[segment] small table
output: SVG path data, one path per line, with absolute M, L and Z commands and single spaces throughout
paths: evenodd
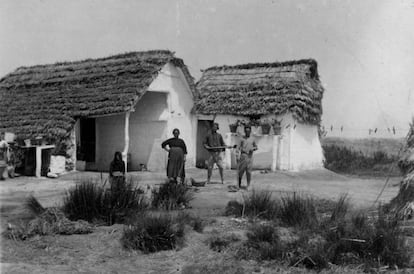
M 35 167 L 35 176 L 37 177 L 41 177 L 42 156 L 42 150 L 46 149 L 50 149 L 55 148 L 55 145 L 40 145 L 38 146 L 32 145 L 30 146 L 23 146 L 20 148 L 34 148 L 36 149 L 35 156 L 36 160 Z

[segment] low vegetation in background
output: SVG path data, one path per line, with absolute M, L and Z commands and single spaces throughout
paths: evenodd
M 247 234 L 248 239 L 235 252 L 236 258 L 263 260 L 278 260 L 292 266 L 301 266 L 312 269 L 319 270 L 327 267 L 331 264 L 341 265 L 354 264 L 364 265 L 366 269 L 383 266 L 396 267 L 407 267 L 410 259 L 409 253 L 400 224 L 394 215 L 388 215 L 380 208 L 376 214 L 358 213 L 351 211 L 348 197 L 344 193 L 334 204 L 329 204 L 297 192 L 279 198 L 266 200 L 270 204 L 279 204 L 272 220 L 261 221 L 256 219 L 251 219 L 253 222 Z M 288 237 L 283 237 L 279 235 L 278 223 L 285 224 L 292 234 Z M 235 208 L 235 201 L 231 201 L 226 209 Z
M 353 150 L 343 146 L 331 145 L 324 145 L 323 148 L 325 158 L 324 167 L 335 172 L 352 174 L 371 175 L 391 175 L 396 176 L 400 175 L 399 169 L 395 166 L 398 161 L 398 156 L 390 156 L 386 153 L 382 151 L 376 151 L 369 155 L 362 152 Z
M 143 190 L 136 186 L 136 184 L 131 180 L 128 181 L 121 179 L 113 183 L 114 187 L 105 187 L 105 184 L 89 181 L 80 182 L 74 187 L 69 190 L 64 197 L 63 206 L 63 211 L 70 220 L 84 220 L 90 222 L 103 222 L 108 225 L 124 222 L 131 214 L 135 214 L 148 208 L 148 203 L 143 195 Z
M 194 197 L 192 190 L 188 186 L 184 185 L 186 184 L 165 182 L 159 188 L 152 190 L 152 206 L 155 208 L 169 210 L 180 209 L 188 207 L 190 202 Z

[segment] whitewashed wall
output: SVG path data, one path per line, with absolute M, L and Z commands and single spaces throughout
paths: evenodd
M 171 64 L 167 64 L 150 86 L 147 92 L 139 101 L 135 107 L 135 111 L 131 113 L 129 130 L 130 134 L 129 152 L 131 156 L 131 166 L 132 170 L 138 170 L 140 164 L 145 164 L 150 171 L 164 171 L 167 163 L 167 154 L 161 147 L 161 143 L 172 136 L 172 129 L 179 128 L 181 132 L 180 136 L 186 143 L 188 151 L 187 160 L 187 166 L 195 166 L 195 150 L 196 118 L 191 116 L 191 110 L 193 106 L 192 94 L 181 71 Z M 96 118 L 97 131 L 96 150 L 97 167 L 101 170 L 108 170 L 115 151 L 123 151 L 124 145 L 124 132 L 125 114 Z
M 257 169 L 288 170 L 297 170 L 318 169 L 323 167 L 323 151 L 319 139 L 317 127 L 315 126 L 298 123 L 290 113 L 280 116 L 268 116 L 269 119 L 275 118 L 281 121 L 281 136 L 275 137 L 271 129 L 270 135 L 262 135 L 261 129 L 252 128 L 253 135 L 258 145 L 258 150 L 254 154 L 253 167 Z M 243 133 L 243 127 L 239 127 L 237 134 L 229 134 L 229 124 L 239 119 L 243 119 L 245 117 L 226 115 L 218 115 L 214 120 L 220 124 L 221 132 L 225 138 L 226 144 L 231 145 L 238 143 Z M 235 156 L 233 150 L 226 150 L 226 168 L 236 168 Z
M 194 103 L 193 95 L 184 76 L 184 75 L 180 69 L 169 63 L 164 67 L 159 75 L 148 88 L 148 91 L 159 92 L 166 92 L 168 96 L 167 102 L 168 108 L 164 114 L 167 120 L 167 129 L 165 133 L 162 137 L 162 141 L 168 138 L 173 137 L 172 132 L 174 128 L 178 128 L 180 131 L 180 137 L 185 141 L 188 152 L 186 164 L 186 167 L 195 167 L 196 138 L 197 120 L 195 116 L 191 113 Z M 163 149 L 162 153 L 166 153 Z M 159 146 L 161 149 L 161 142 Z
M 292 136 L 290 164 L 290 170 L 301 170 L 318 169 L 323 167 L 323 159 L 324 159 L 322 147 L 319 139 L 317 126 L 298 123 L 297 122 L 296 126 L 292 131 Z

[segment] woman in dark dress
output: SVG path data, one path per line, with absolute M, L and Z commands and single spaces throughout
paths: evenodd
M 113 161 L 110 163 L 109 176 L 109 181 L 112 189 L 118 189 L 125 179 L 125 164 L 123 160 L 122 161 L 122 156 L 121 152 L 117 151 L 118 152 L 115 152 Z
M 175 128 L 173 132 L 174 137 L 167 140 L 162 143 L 162 148 L 168 152 L 167 177 L 170 179 L 168 180 L 177 182 L 177 177 L 181 177 L 181 182 L 184 182 L 185 174 L 185 170 L 184 166 L 186 161 L 187 149 L 185 143 L 182 139 L 178 138 L 180 133 L 179 129 Z

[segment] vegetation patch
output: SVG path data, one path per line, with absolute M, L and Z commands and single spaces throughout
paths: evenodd
M 63 211 L 70 220 L 84 220 L 90 222 L 103 222 L 108 225 L 124 222 L 128 216 L 144 210 L 148 208 L 148 204 L 141 189 L 135 186 L 135 183 L 131 180 L 127 181 L 122 178 L 112 183 L 117 187 L 105 188 L 105 184 L 100 184 L 89 180 L 81 182 L 67 192 L 64 198 L 63 207 Z
M 159 188 L 152 190 L 152 206 L 155 208 L 169 210 L 178 209 L 182 209 L 188 207 L 190 202 L 194 197 L 192 190 L 184 184 L 176 183 L 165 182 Z
M 280 214 L 280 218 L 282 222 L 289 226 L 293 226 L 310 227 L 316 226 L 318 223 L 316 203 L 314 199 L 307 195 L 296 192 L 281 197 Z
M 185 227 L 183 223 L 179 222 L 177 218 L 172 217 L 170 214 L 144 214 L 136 223 L 125 228 L 121 241 L 121 242 L 126 249 L 140 250 L 146 253 L 150 253 L 165 250 L 175 249 L 179 244 L 183 242 Z
M 233 233 L 224 235 L 220 234 L 216 231 L 212 231 L 212 235 L 208 240 L 209 248 L 217 252 L 221 252 L 229 248 L 232 243 L 238 242 L 241 240 L 240 237 Z
M 325 158 L 324 166 L 328 169 L 340 173 L 367 175 L 390 175 L 397 176 L 401 174 L 398 169 L 393 167 L 398 163 L 397 157 L 392 155 L 391 156 L 384 152 L 379 150 L 369 154 L 364 153 L 361 151 L 356 151 L 346 147 L 332 144 L 330 145 L 323 145 L 323 149 Z
M 32 196 L 26 200 L 25 207 L 36 216 L 27 222 L 23 222 L 14 226 L 9 226 L 8 230 L 6 230 L 4 235 L 9 238 L 14 240 L 18 239 L 23 240 L 39 235 L 39 236 L 59 234 L 61 235 L 82 234 L 92 233 L 93 227 L 88 222 L 80 220 L 81 221 L 70 221 L 59 208 L 43 208 L 36 198 Z
M 236 258 L 249 260 L 254 259 L 260 261 L 276 260 L 285 264 L 296 267 L 300 266 L 316 270 L 327 268 L 331 265 L 345 265 L 354 264 L 363 265 L 366 269 L 382 267 L 407 267 L 410 260 L 409 251 L 397 216 L 385 213 L 382 207 L 374 214 L 369 215 L 363 212 L 356 213 L 351 211 L 348 197 L 345 193 L 339 197 L 337 201 L 328 203 L 296 192 L 280 197 L 280 201 L 273 201 L 278 205 L 278 212 L 272 221 L 264 223 L 256 218 L 247 233 L 247 240 L 238 247 L 235 253 Z M 289 238 L 281 236 L 276 224 L 281 222 L 285 224 L 292 234 Z M 226 206 L 229 211 L 240 212 L 239 204 L 233 201 Z M 220 248 L 228 243 L 222 239 L 218 239 L 214 242 Z
M 243 195 L 243 203 L 236 201 L 231 201 L 227 204 L 225 212 L 226 215 L 233 215 L 239 217 L 243 216 L 255 218 L 261 218 L 269 220 L 275 219 L 278 215 L 279 207 L 277 200 L 272 199 L 272 192 L 265 190 L 254 190 L 247 195 Z

